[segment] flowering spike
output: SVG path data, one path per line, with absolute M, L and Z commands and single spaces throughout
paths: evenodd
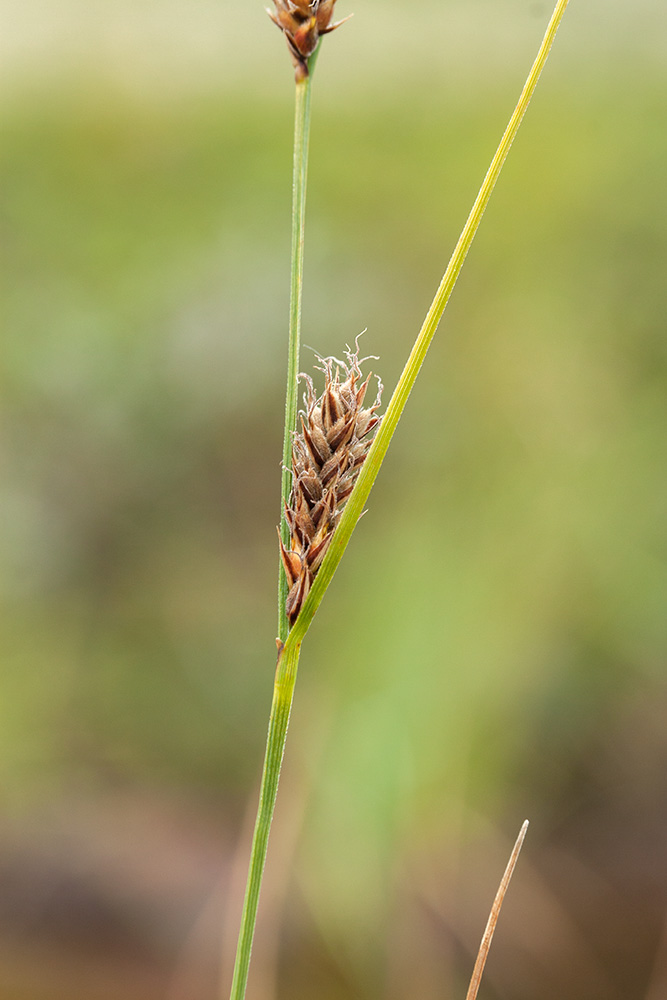
M 276 10 L 266 9 L 270 18 L 285 35 L 295 71 L 295 77 L 298 82 L 308 77 L 308 60 L 317 48 L 321 36 L 332 31 L 345 21 L 348 17 L 332 24 L 331 20 L 336 0 L 273 0 Z
M 347 363 L 331 358 L 319 358 L 325 378 L 325 386 L 321 397 L 316 397 L 311 379 L 306 375 L 307 389 L 304 399 L 305 411 L 301 413 L 301 432 L 295 433 L 292 450 L 293 486 L 285 516 L 290 535 L 289 549 L 281 545 L 281 556 L 289 588 L 286 611 L 290 625 L 294 624 L 314 578 L 327 552 L 333 533 L 371 445 L 373 434 L 381 419 L 375 413 L 380 404 L 381 382 L 374 405 L 363 409 L 363 403 L 370 376 L 362 381 L 358 348 L 354 351 L 346 350 Z

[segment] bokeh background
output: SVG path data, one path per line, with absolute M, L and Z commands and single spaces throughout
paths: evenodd
M 495 888 L 522 820 L 530 817 L 530 831 L 492 951 L 481 995 L 492 1000 L 660 1000 L 667 995 L 667 735 L 665 507 L 667 240 L 667 9 L 661 0 L 574 2 L 361 523 L 304 648 L 251 975 L 251 1000 L 425 1000 L 462 997 Z M 243 0 L 8 0 L 0 45 L 4 294 L 1 381 L 0 978 L 1 1000 L 206 1000 L 226 996 L 273 681 L 279 472 L 287 316 L 293 85 L 285 45 L 258 4 Z M 326 41 L 315 79 L 304 305 L 304 343 L 336 355 L 365 327 L 363 346 L 391 391 L 540 41 L 551 10 L 546 0 L 341 0 L 339 12 L 356 18 Z

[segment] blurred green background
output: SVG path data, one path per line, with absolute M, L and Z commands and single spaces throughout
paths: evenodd
M 251 1000 L 399 1000 L 461 998 L 499 877 L 523 818 L 532 824 L 479 995 L 492 1000 L 660 1000 L 667 995 L 667 735 L 665 518 L 667 235 L 667 10 L 661 0 L 574 2 L 357 533 L 304 647 L 251 974 Z M 285 45 L 258 4 L 240 0 L 57 0 L 9 0 L 0 49 L 4 336 L 0 362 L 1 396 L 0 1000 L 207 1000 L 226 995 L 272 688 L 275 655 L 278 493 L 288 297 L 293 85 Z M 340 0 L 339 12 L 356 18 L 325 42 L 314 85 L 303 341 L 320 352 L 338 354 L 360 331 L 390 394 L 541 39 L 551 4 L 534 0 Z

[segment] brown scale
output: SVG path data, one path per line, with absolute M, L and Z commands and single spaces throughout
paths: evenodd
M 322 359 L 325 384 L 323 395 L 317 399 L 311 379 L 307 377 L 308 388 L 304 401 L 307 409 L 300 414 L 301 431 L 295 433 L 292 450 L 293 486 L 285 514 L 290 536 L 289 550 L 280 540 L 280 549 L 289 589 L 286 605 L 287 620 L 293 625 L 324 558 L 336 526 L 367 454 L 380 419 L 375 413 L 380 404 L 381 384 L 374 405 L 365 409 L 363 405 L 371 375 L 361 382 L 358 354 L 347 351 L 348 364 L 331 359 Z

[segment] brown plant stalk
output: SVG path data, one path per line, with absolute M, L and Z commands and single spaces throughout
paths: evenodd
M 466 1000 L 477 1000 L 478 993 L 484 969 L 502 905 L 520 853 L 529 825 L 529 821 L 525 819 L 515 843 L 492 906 L 479 949 L 468 991 L 466 995 Z

